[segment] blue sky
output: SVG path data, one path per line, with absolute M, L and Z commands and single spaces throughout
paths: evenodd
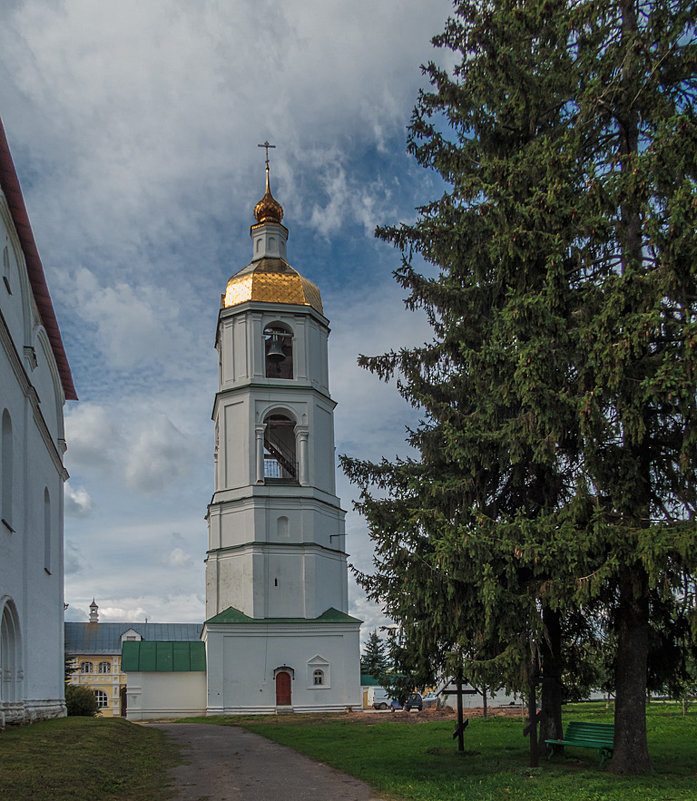
M 102 620 L 200 621 L 204 610 L 205 511 L 212 492 L 212 405 L 218 376 L 214 340 L 219 301 L 228 278 L 249 262 L 252 209 L 264 190 L 264 151 L 256 146 L 267 139 L 277 146 L 271 153 L 272 190 L 285 209 L 290 264 L 319 285 L 331 327 L 330 386 L 336 407 L 336 451 L 370 459 L 405 453 L 404 427 L 414 416 L 394 390 L 355 366 L 356 356 L 423 341 L 430 335 L 423 316 L 405 311 L 391 273 L 399 264 L 399 253 L 373 237 L 374 226 L 415 219 L 415 207 L 439 195 L 442 186 L 405 153 L 405 129 L 423 79 L 419 64 L 444 57 L 429 44 L 451 10 L 450 0 L 296 0 L 286 3 L 256 1 L 10 0 L 0 8 L 0 108 L 80 399 L 66 406 L 67 466 L 65 537 L 65 594 L 69 619 L 85 619 L 93 596 L 100 606 Z M 363 520 L 350 510 L 354 490 L 338 472 L 338 488 L 347 516 L 349 560 L 363 570 L 370 565 L 371 551 Z M 351 611 L 366 621 L 366 633 L 383 619 L 351 579 Z

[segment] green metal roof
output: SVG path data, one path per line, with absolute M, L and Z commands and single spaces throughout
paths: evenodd
M 378 679 L 367 673 L 361 673 L 360 678 L 360 682 L 361 686 L 379 686 L 379 682 Z
M 254 624 L 264 623 L 281 624 L 286 623 L 290 624 L 314 622 L 325 623 L 361 623 L 362 621 L 347 614 L 339 611 L 333 608 L 329 608 L 317 618 L 251 618 L 239 610 L 233 607 L 228 608 L 206 621 L 207 624 L 226 623 L 237 623 Z
M 163 641 L 125 641 L 122 645 L 121 668 L 126 673 L 134 671 L 147 672 L 179 672 L 206 671 L 205 645 L 201 642 Z

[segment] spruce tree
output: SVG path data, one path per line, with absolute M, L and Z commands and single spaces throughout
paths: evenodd
M 373 630 L 369 635 L 364 647 L 363 653 L 361 659 L 361 670 L 379 681 L 385 673 L 388 666 L 385 643 L 379 637 L 377 630 Z
M 448 185 L 443 196 L 421 207 L 417 223 L 377 231 L 403 251 L 396 278 L 408 292 L 407 307 L 426 309 L 435 336 L 421 347 L 360 359 L 361 364 L 386 380 L 399 375 L 398 389 L 424 416 L 408 437 L 420 458 L 379 464 L 343 459 L 348 476 L 362 488 L 358 508 L 366 515 L 375 545 L 375 571 L 360 578 L 367 590 L 402 627 L 410 658 L 426 670 L 441 664 L 500 676 L 509 685 L 533 689 L 541 668 L 544 737 L 559 735 L 564 638 L 584 609 L 608 621 L 615 641 L 615 752 L 610 769 L 620 773 L 650 770 L 644 712 L 651 638 L 659 627 L 659 607 L 673 604 L 684 581 L 695 569 L 697 261 L 697 125 L 695 119 L 695 8 L 688 0 L 669 2 L 538 0 L 456 2 L 454 15 L 433 43 L 454 52 L 454 68 L 425 67 L 432 89 L 421 93 L 409 128 L 408 149 L 423 166 L 436 170 Z M 416 252 L 437 268 L 436 277 L 422 276 L 412 264 Z

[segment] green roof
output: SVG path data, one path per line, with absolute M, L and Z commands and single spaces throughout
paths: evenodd
M 124 641 L 122 647 L 121 668 L 126 673 L 135 671 L 148 672 L 179 672 L 206 671 L 205 647 L 203 642 L 160 641 L 156 642 L 140 641 Z
M 379 686 L 379 682 L 378 679 L 367 673 L 361 673 L 360 678 L 360 682 L 361 686 Z
M 329 608 L 317 618 L 251 618 L 239 610 L 233 607 L 228 608 L 206 621 L 207 624 L 226 623 L 241 623 L 252 624 L 264 623 L 281 624 L 285 623 L 292 624 L 313 622 L 326 623 L 361 623 L 362 621 L 347 614 L 339 611 L 333 608 Z

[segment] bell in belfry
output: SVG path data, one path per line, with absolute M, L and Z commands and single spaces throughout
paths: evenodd
M 279 362 L 285 359 L 286 357 L 283 351 L 282 345 L 279 334 L 275 333 L 271 337 L 269 348 L 267 353 L 267 357 L 275 362 Z

